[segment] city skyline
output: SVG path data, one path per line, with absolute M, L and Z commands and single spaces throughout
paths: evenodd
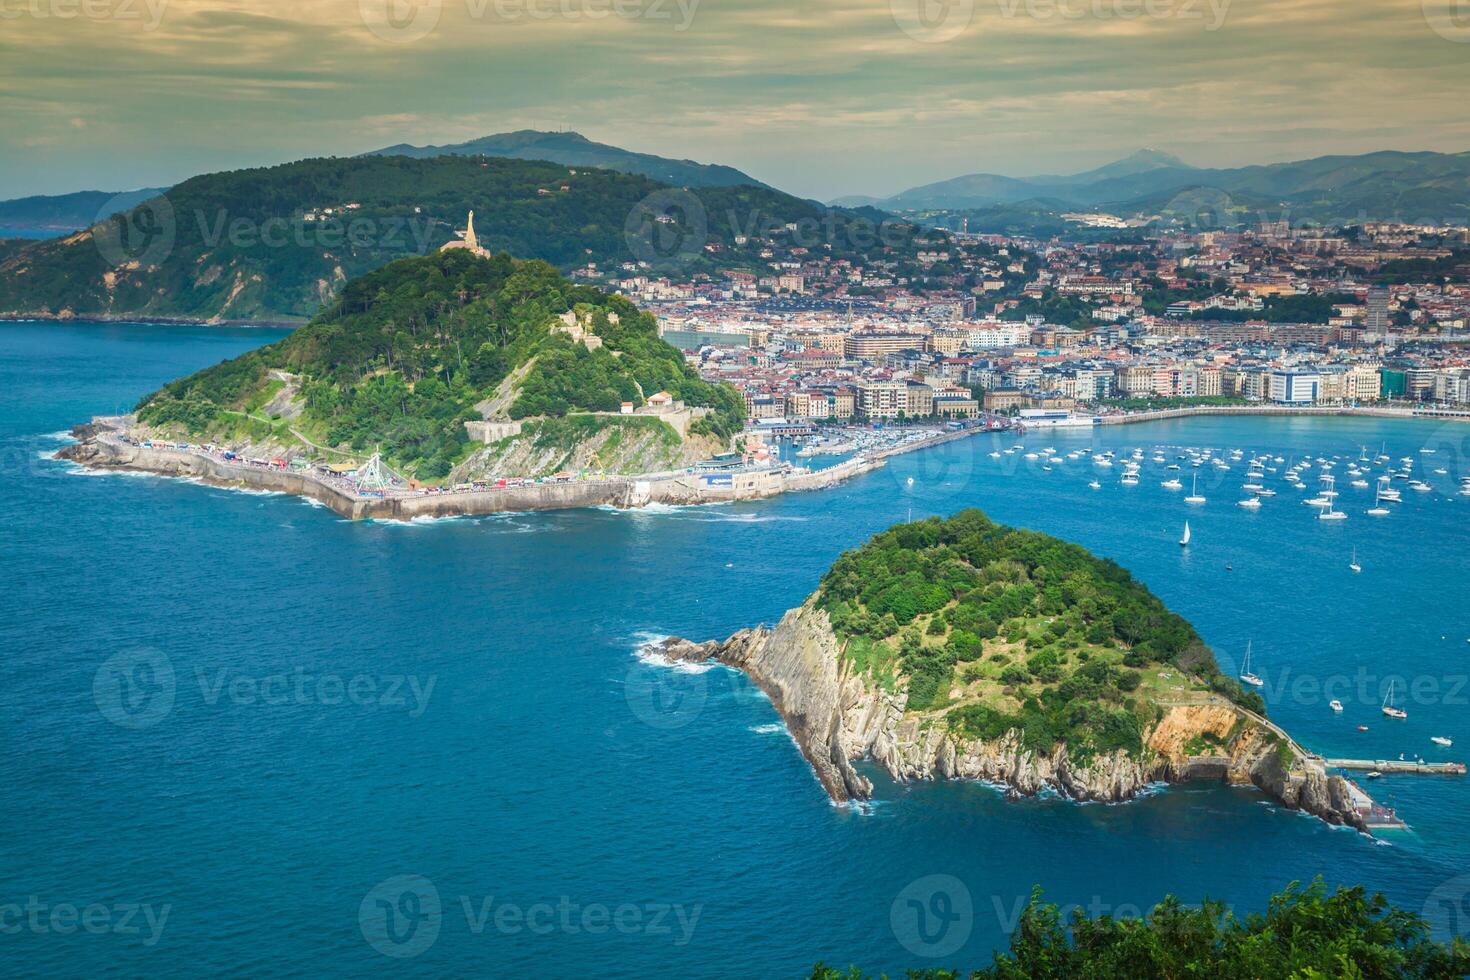
M 887 195 L 917 184 L 980 171 L 1020 176 L 1081 171 L 1152 145 L 1198 166 L 1238 166 L 1385 149 L 1459 151 L 1470 148 L 1470 129 L 1453 88 L 1434 83 L 1470 65 L 1470 28 L 1449 0 L 1400 0 L 1363 11 L 1315 1 L 1283 8 L 1242 0 L 1138 4 L 1112 0 L 1059 6 L 1046 0 L 969 0 L 921 9 L 907 2 L 778 6 L 759 0 L 717 5 L 706 0 L 623 0 L 617 9 L 594 0 L 435 0 L 305 4 L 288 14 L 261 14 L 234 0 L 28 0 L 7 5 L 5 113 L 13 136 L 0 151 L 0 189 L 6 197 L 166 185 L 199 173 L 326 155 L 352 155 L 395 142 L 448 143 L 521 128 L 568 129 L 628 149 L 733 166 L 792 193 L 824 200 L 847 194 Z

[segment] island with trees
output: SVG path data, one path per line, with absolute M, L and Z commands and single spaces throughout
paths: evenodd
M 828 794 L 838 802 L 868 799 L 873 784 L 853 763 L 872 761 L 897 779 L 973 778 L 1002 786 L 1010 793 L 1030 795 L 1049 790 L 1077 800 L 1119 801 L 1133 798 L 1153 783 L 1208 778 L 1257 787 L 1282 804 L 1364 830 L 1363 796 L 1268 720 L 1260 698 L 1224 675 L 1198 633 L 1120 566 L 1052 536 L 997 524 L 976 509 L 896 526 L 837 559 L 812 595 L 772 628 L 745 629 L 726 640 L 695 643 L 676 638 L 657 644 L 656 652 L 673 661 L 716 661 L 747 672 L 770 697 Z

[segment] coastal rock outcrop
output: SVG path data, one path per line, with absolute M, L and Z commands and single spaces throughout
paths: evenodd
M 1144 753 L 1138 758 L 1121 751 L 1075 760 L 1063 742 L 1042 753 L 1026 746 L 1022 733 L 1013 729 L 992 740 L 959 738 L 940 716 L 906 712 L 907 693 L 887 693 L 850 668 L 826 612 L 816 606 L 815 598 L 787 613 L 773 629 L 745 629 L 722 641 L 693 642 L 675 637 L 656 644 L 652 650 L 670 661 L 715 661 L 743 671 L 767 694 L 828 795 L 838 803 L 870 799 L 874 787 L 853 765 L 870 759 L 896 780 L 972 779 L 1004 786 L 1008 796 L 1033 796 L 1048 790 L 1077 801 L 1119 802 L 1134 798 L 1151 785 L 1204 778 L 1254 786 L 1287 807 L 1311 813 L 1328 822 L 1365 829 L 1343 777 L 1327 774 L 1321 765 L 1250 712 L 1225 702 L 1169 706 L 1146 735 Z

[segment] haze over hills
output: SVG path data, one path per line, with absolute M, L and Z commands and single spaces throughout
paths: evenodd
M 397 155 L 421 158 L 446 155 L 481 156 L 550 161 L 571 166 L 587 166 L 638 175 L 679 187 L 707 187 L 740 185 L 769 186 L 732 167 L 699 163 L 689 160 L 678 160 L 632 151 L 593 141 L 577 132 L 519 131 L 491 135 L 459 144 L 432 146 L 394 145 L 364 155 Z
M 0 202 L 0 230 L 8 234 L 48 236 L 64 234 L 85 228 L 114 213 L 127 210 L 162 192 L 162 188 L 146 188 L 128 192 L 84 191 L 63 195 L 27 197 Z
M 1302 218 L 1329 223 L 1396 219 L 1460 224 L 1470 219 L 1470 153 L 1403 152 L 1389 151 L 1235 168 L 1196 168 L 1162 151 L 1143 150 L 1115 163 L 1074 175 L 1019 178 L 982 172 L 915 187 L 872 203 L 879 208 L 908 211 L 957 211 L 1027 205 L 1033 209 L 1102 208 L 1121 215 L 1159 213 L 1176 195 L 1190 191 L 1209 191 L 1251 220 L 1260 220 L 1262 210 L 1272 217 Z

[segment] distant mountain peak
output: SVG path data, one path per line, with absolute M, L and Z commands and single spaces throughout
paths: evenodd
M 674 159 L 632 151 L 595 141 L 576 131 L 545 131 L 526 129 L 491 135 L 459 144 L 419 146 L 401 144 L 374 151 L 365 156 L 386 155 L 425 157 L 453 155 L 486 156 L 548 161 L 570 166 L 594 167 L 642 176 L 675 186 L 704 187 L 747 185 L 761 187 L 769 186 L 734 168 L 716 164 L 704 164 L 685 159 Z
M 1173 167 L 1193 169 L 1191 165 L 1169 152 L 1150 147 L 1144 147 L 1114 164 L 1146 164 L 1162 167 Z

